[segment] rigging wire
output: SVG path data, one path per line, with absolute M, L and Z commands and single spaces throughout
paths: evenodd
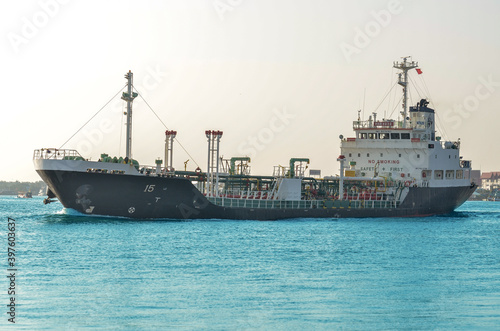
M 401 106 L 402 95 L 399 95 L 399 100 L 398 98 L 398 94 L 394 89 L 392 93 L 391 92 L 392 102 L 390 98 L 389 101 L 389 108 L 394 107 L 393 110 L 389 116 L 389 118 L 392 118 L 393 114 L 396 109 L 397 108 Z M 397 119 L 399 122 L 400 118 L 400 112 L 398 112 L 398 116 Z M 395 68 L 393 66 L 392 73 L 393 74 L 394 74 L 394 70 Z M 399 81 L 396 81 L 396 85 L 398 82 Z
M 426 97 L 424 96 L 426 95 L 425 91 L 421 90 L 421 88 L 417 85 L 415 80 L 409 75 L 410 80 L 416 91 L 419 97 L 420 98 Z
M 135 90 L 141 98 L 146 104 L 153 113 L 166 129 L 169 130 L 169 129 L 157 114 L 144 98 L 138 90 L 132 85 Z M 180 142 L 178 138 L 174 138 L 180 146 L 184 151 L 199 168 L 201 168 L 194 158 L 193 158 Z
M 437 123 L 436 123 L 438 128 L 444 135 L 445 140 L 448 140 L 448 136 L 449 137 L 444 126 L 441 126 L 441 119 L 439 116 L 439 112 L 435 111 L 435 114 L 438 119 Z M 433 102 L 433 98 L 431 96 L 424 79 L 425 78 L 421 77 L 421 80 L 424 86 L 426 93 L 429 97 L 432 108 L 434 109 L 436 108 Z
M 124 127 L 123 121 L 125 113 L 125 105 L 126 104 L 122 103 L 122 112 L 121 117 L 120 134 L 119 147 L 118 151 L 118 155 L 120 155 L 122 139 L 123 125 Z
M 395 103 L 394 107 L 391 113 L 388 118 L 392 118 L 392 116 L 395 110 L 399 107 L 402 102 L 403 98 L 403 96 L 401 96 L 398 101 L 399 102 Z
M 76 135 L 90 122 L 115 98 L 127 85 L 126 83 L 113 97 L 109 100 L 87 121 L 68 139 L 58 148 L 61 149 Z M 134 86 L 135 90 L 141 98 L 166 129 L 169 129 L 157 114 Z M 176 137 L 175 139 L 180 146 L 193 161 L 199 168 L 199 164 L 196 161 L 184 147 Z M 121 121 L 122 123 L 120 133 L 120 140 L 119 149 L 121 149 L 121 145 L 123 126 L 123 115 Z
M 363 121 L 364 119 L 364 112 L 365 108 L 366 92 L 366 87 L 364 88 L 363 103 L 363 109 L 362 107 L 363 111 Z
M 389 85 L 389 89 L 391 90 L 391 86 L 393 83 L 394 67 L 393 67 L 390 73 Z M 391 97 L 390 95 L 388 101 L 388 105 L 387 109 L 391 108 Z M 384 113 L 384 117 L 387 118 L 391 118 L 389 117 L 391 116 L 387 117 L 387 110 L 385 110 Z M 394 94 L 395 96 L 395 93 Z M 392 116 L 392 113 L 391 114 Z
M 387 97 L 391 92 L 397 84 L 397 81 L 391 88 L 388 92 L 384 97 L 377 107 L 375 108 L 374 112 L 376 112 L 381 105 L 385 100 Z
M 127 85 L 126 83 L 123 87 L 121 87 L 119 91 L 102 107 L 81 127 L 65 142 L 58 148 L 61 149 L 65 145 L 78 133 L 94 118 L 113 100 Z

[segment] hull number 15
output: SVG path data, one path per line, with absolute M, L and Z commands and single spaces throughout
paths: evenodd
M 144 188 L 144 192 L 153 192 L 155 187 L 155 185 L 153 184 L 149 185 L 146 185 L 145 190 Z

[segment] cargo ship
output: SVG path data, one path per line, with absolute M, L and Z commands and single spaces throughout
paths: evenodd
M 222 131 L 208 129 L 205 133 L 208 145 L 207 168 L 203 170 L 199 167 L 193 171 L 173 169 L 173 148 L 177 132 L 172 130 L 165 131 L 165 160 L 157 159 L 154 165 L 142 165 L 132 158 L 132 104 L 137 95 L 133 88 L 133 73 L 129 71 L 125 76 L 127 80 L 127 90 L 121 94 L 127 105 L 126 156 L 116 158 L 103 153 L 98 161 L 91 161 L 72 149 L 42 148 L 34 151 L 33 160 L 36 171 L 48 186 L 46 204 L 58 199 L 65 208 L 76 210 L 84 215 L 100 215 L 144 219 L 206 219 L 273 220 L 296 218 L 418 217 L 450 213 L 466 201 L 478 187 L 471 180 L 471 162 L 460 155 L 460 141 L 445 141 L 436 135 L 436 114 L 425 98 L 413 106 L 408 106 L 409 71 L 415 69 L 419 72 L 418 63 L 407 57 L 392 64 L 398 71 L 397 82 L 402 88 L 402 108 L 397 119 L 378 118 L 375 112 L 366 120 L 358 116 L 353 123 L 354 134 L 350 137 L 340 136 L 339 175 L 321 177 L 320 170 L 307 170 L 311 161 L 307 158 L 290 158 L 287 166 L 275 166 L 272 173 L 266 176 L 250 174 L 250 157 L 240 156 L 224 159 L 219 156 Z

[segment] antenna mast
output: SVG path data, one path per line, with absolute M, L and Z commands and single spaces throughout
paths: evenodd
M 127 92 L 123 92 L 121 99 L 127 102 L 127 109 L 126 116 L 127 114 L 126 133 L 126 158 L 131 161 L 132 155 L 132 103 L 134 99 L 139 95 L 132 91 L 133 79 L 133 74 L 129 69 L 129 72 L 125 74 L 125 77 L 128 81 L 127 88 Z
M 403 57 L 403 62 L 394 62 L 393 67 L 402 71 L 402 72 L 398 74 L 399 78 L 398 84 L 403 87 L 403 110 L 401 113 L 403 116 L 403 128 L 407 128 L 407 103 L 408 81 L 408 71 L 417 67 L 418 67 L 418 63 L 414 61 L 406 61 L 411 57 Z

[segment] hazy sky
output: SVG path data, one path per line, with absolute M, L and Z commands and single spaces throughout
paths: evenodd
M 271 175 L 274 165 L 286 165 L 291 157 L 310 157 L 312 169 L 322 169 L 322 175 L 338 174 L 339 135 L 352 136 L 352 122 L 357 116 L 357 110 L 363 108 L 366 117 L 377 110 L 379 118 L 392 114 L 397 119 L 399 87 L 377 108 L 395 82 L 396 74 L 392 62 L 410 54 L 424 72 L 421 76 L 412 71 L 412 80 L 421 87 L 411 92 L 411 105 L 423 97 L 429 97 L 438 114 L 439 135 L 451 140 L 461 138 L 463 159 L 473 159 L 473 168 L 485 171 L 500 171 L 500 149 L 497 145 L 500 120 L 500 38 L 499 1 L 407 1 L 263 0 L 113 1 L 7 1 L 0 12 L 2 69 L 1 90 L 3 95 L 0 125 L 0 180 L 38 180 L 32 161 L 33 149 L 47 147 L 59 147 L 117 93 L 126 82 L 123 76 L 129 69 L 134 72 L 135 86 L 169 129 L 178 130 L 177 136 L 192 158 L 176 144 L 174 148 L 174 167 L 182 169 L 187 158 L 190 171 L 196 168 L 195 160 L 205 171 L 207 155 L 205 129 L 222 130 L 221 153 L 224 157 L 252 155 L 252 173 Z M 97 159 L 101 153 L 125 155 L 123 103 L 117 97 L 63 147 L 78 149 L 83 156 Z M 134 103 L 133 155 L 140 163 L 153 165 L 156 158 L 164 155 L 164 127 L 139 97 Z

